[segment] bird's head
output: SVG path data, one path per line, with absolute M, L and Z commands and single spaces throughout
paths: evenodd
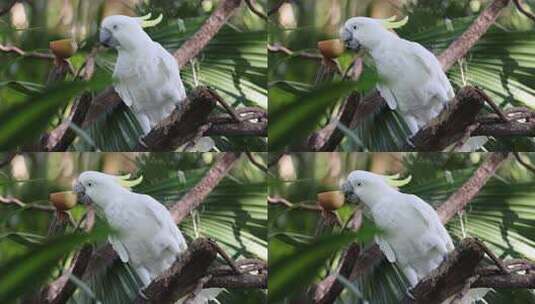
M 388 183 L 386 178 L 384 176 L 366 171 L 356 170 L 349 174 L 346 181 L 342 185 L 342 190 L 347 201 L 353 203 L 361 202 L 367 205 L 373 204 L 377 195 L 383 193 L 385 190 L 393 188 Z
M 162 14 L 156 20 L 147 20 L 150 18 L 150 14 L 143 17 L 132 17 L 121 15 L 114 15 L 106 17 L 102 22 L 99 37 L 100 43 L 105 46 L 120 49 L 132 49 L 143 43 L 148 39 L 150 40 L 150 37 L 144 32 L 143 28 L 153 26 L 159 23 L 162 19 Z
M 88 204 L 94 204 L 102 208 L 109 200 L 110 196 L 116 193 L 117 189 L 121 189 L 120 179 L 115 176 L 95 171 L 86 171 L 81 173 L 75 183 L 73 188 L 74 192 L 78 195 L 78 199 L 83 203 Z
M 361 48 L 369 49 L 379 42 L 385 39 L 388 35 L 392 34 L 387 30 L 390 29 L 397 28 L 402 26 L 407 23 L 408 18 L 406 17 L 402 20 L 395 22 L 395 16 L 387 19 L 378 19 L 366 17 L 355 17 L 348 19 L 340 30 L 340 36 L 348 49 L 358 52 Z

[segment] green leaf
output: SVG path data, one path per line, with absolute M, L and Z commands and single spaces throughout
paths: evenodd
M 357 240 L 362 241 L 370 239 L 375 234 L 375 229 L 364 227 L 355 233 L 344 233 L 340 234 L 323 236 L 312 243 L 302 247 L 290 255 L 270 265 L 270 272 L 268 282 L 269 290 L 268 297 L 270 302 L 275 302 L 283 298 L 296 291 L 301 287 L 308 286 L 331 255 L 342 248 Z
M 278 151 L 292 143 L 298 143 L 302 140 L 315 128 L 325 112 L 329 107 L 337 103 L 339 99 L 346 96 L 353 91 L 365 91 L 371 88 L 376 83 L 376 78 L 367 74 L 362 77 L 358 82 L 340 82 L 328 84 L 304 94 L 289 100 L 273 100 L 270 106 L 270 113 L 269 142 L 271 151 Z
M 93 241 L 106 238 L 107 233 L 107 229 L 99 228 L 88 234 L 84 233 L 74 233 L 62 236 L 52 239 L 21 256 L 8 261 L 0 266 L 0 302 L 5 303 L 9 303 L 13 301 L 18 297 L 35 287 L 40 286 L 46 279 L 50 277 L 52 269 L 57 265 L 61 258 L 85 242 L 89 241 Z
M 62 83 L 46 89 L 40 94 L 31 95 L 25 102 L 15 104 L 0 113 L 0 150 L 10 150 L 20 145 L 31 142 L 44 130 L 54 114 L 66 103 L 74 96 L 87 89 L 97 89 L 102 88 L 105 83 L 109 83 L 110 79 L 101 75 L 88 82 L 80 81 Z

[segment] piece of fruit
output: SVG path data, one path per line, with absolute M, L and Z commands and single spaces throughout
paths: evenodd
M 62 40 L 57 40 L 49 42 L 49 46 L 52 52 L 56 57 L 65 59 L 70 57 L 74 54 L 75 54 L 78 48 L 77 44 L 74 40 L 70 39 L 60 39 Z
M 74 192 L 70 191 L 66 191 L 64 192 L 60 192 L 50 193 L 49 195 L 49 199 L 52 204 L 56 207 L 56 209 L 63 211 L 71 209 L 76 206 L 77 202 L 77 196 Z
M 326 192 L 318 193 L 317 196 L 320 206 L 327 210 L 333 210 L 341 208 L 344 204 L 345 198 L 344 199 L 344 194 L 340 191 L 328 191 L 330 192 Z
M 325 57 L 332 59 L 339 57 L 345 51 L 345 47 L 343 42 L 339 39 L 332 39 L 328 40 L 318 41 L 318 47 L 322 55 Z

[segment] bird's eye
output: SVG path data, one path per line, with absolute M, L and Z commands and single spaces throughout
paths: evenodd
M 361 186 L 362 184 L 363 183 L 359 182 L 358 181 L 357 186 Z
M 88 184 L 88 187 L 91 187 L 92 185 L 92 183 L 90 181 Z
M 359 29 L 358 28 L 357 25 L 354 25 L 353 28 L 355 30 Z
M 118 27 L 118 25 L 113 25 L 113 29 L 116 30 Z

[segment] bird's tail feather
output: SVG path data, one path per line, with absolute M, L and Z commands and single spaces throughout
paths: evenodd
M 470 289 L 467 294 L 463 297 L 459 303 L 464 304 L 471 304 L 475 303 L 479 300 L 483 299 L 483 298 L 488 292 L 492 290 L 493 289 L 485 288 L 473 288 L 475 289 Z M 444 304 L 448 304 L 452 303 L 455 298 L 455 296 L 453 296 L 441 303 Z
M 476 136 L 469 138 L 461 147 L 456 149 L 456 152 L 473 152 L 481 148 L 488 141 L 488 137 L 484 136 Z
M 216 298 L 223 289 L 219 288 L 205 288 L 207 289 L 202 289 L 197 296 L 193 299 L 192 303 L 197 304 L 206 304 L 210 302 L 208 301 L 214 301 L 217 299 Z M 187 297 L 182 298 L 180 299 L 174 304 L 181 304 L 185 301 Z

